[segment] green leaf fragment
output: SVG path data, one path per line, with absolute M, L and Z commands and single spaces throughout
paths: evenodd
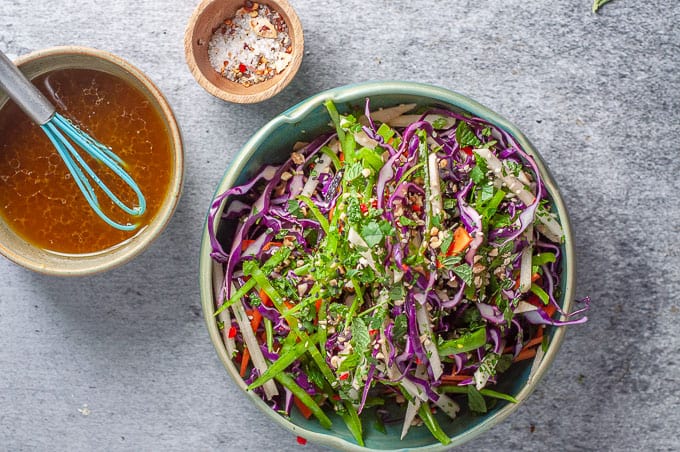
M 423 422 L 430 431 L 434 437 L 438 440 L 444 445 L 450 444 L 451 440 L 445 432 L 441 428 L 435 417 L 433 415 L 427 402 L 422 402 L 420 407 L 418 411 L 419 416 Z
M 455 339 L 445 341 L 438 345 L 438 351 L 440 356 L 447 356 L 470 351 L 483 347 L 486 343 L 486 328 L 481 328 Z
M 372 247 L 379 244 L 383 240 L 384 236 L 383 232 L 378 223 L 373 221 L 363 227 L 360 234 L 369 247 Z
M 455 274 L 461 278 L 466 285 L 471 286 L 473 282 L 473 278 L 472 267 L 464 263 L 460 263 L 462 264 L 456 266 L 451 269 Z
M 460 121 L 456 129 L 456 139 L 461 147 L 477 147 L 481 145 L 481 142 L 474 133 L 468 124 L 464 121 Z
M 481 393 L 476 389 L 475 385 L 471 384 L 467 386 L 468 405 L 471 411 L 479 413 L 486 413 L 487 409 L 486 403 Z
M 533 282 L 530 288 L 531 292 L 535 294 L 544 304 L 544 305 L 548 305 L 550 301 L 550 299 L 548 293 L 542 288 Z
M 369 333 L 368 328 L 365 323 L 361 318 L 357 317 L 352 321 L 351 328 L 352 337 L 351 341 L 353 345 L 355 350 L 361 352 L 365 350 L 369 345 L 371 341 Z

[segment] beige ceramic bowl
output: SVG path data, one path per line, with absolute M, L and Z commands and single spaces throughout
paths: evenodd
M 183 148 L 180 132 L 172 111 L 166 100 L 157 87 L 138 69 L 119 57 L 104 51 L 82 47 L 71 46 L 52 48 L 34 52 L 18 58 L 15 62 L 29 79 L 53 70 L 69 68 L 83 68 L 103 71 L 126 81 L 139 90 L 158 111 L 166 127 L 174 159 L 172 167 L 173 171 L 168 191 L 158 212 L 154 218 L 144 230 L 120 245 L 98 253 L 78 255 L 67 255 L 46 251 L 34 246 L 20 237 L 6 224 L 0 220 L 0 253 L 16 263 L 32 270 L 42 273 L 63 276 L 75 276 L 99 273 L 121 265 L 139 254 L 160 234 L 169 221 L 174 211 L 181 192 L 183 173 Z M 9 100 L 4 93 L 0 92 L 0 109 Z
M 258 0 L 257 3 L 263 4 L 278 12 L 287 24 L 292 46 L 291 60 L 288 66 L 280 73 L 268 80 L 247 87 L 243 85 L 229 80 L 214 70 L 209 60 L 208 53 L 208 44 L 213 33 L 225 20 L 233 17 L 238 9 L 244 5 L 245 0 L 203 0 L 198 6 L 190 19 L 186 30 L 184 43 L 186 60 L 192 74 L 199 84 L 208 92 L 214 96 L 229 102 L 249 104 L 260 102 L 270 98 L 277 94 L 287 86 L 294 77 L 298 70 L 302 60 L 304 51 L 304 38 L 301 24 L 297 15 L 287 0 Z

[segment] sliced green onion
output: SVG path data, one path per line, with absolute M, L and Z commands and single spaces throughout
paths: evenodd
M 531 292 L 535 294 L 545 305 L 548 305 L 550 301 L 549 296 L 545 291 L 545 290 L 536 284 L 532 283 L 530 288 Z
M 344 403 L 345 410 L 339 413 L 350 431 L 357 442 L 359 446 L 364 446 L 363 435 L 363 430 L 362 426 L 361 421 L 357 412 L 353 405 L 350 402 L 346 401 Z
M 329 233 L 329 224 L 327 218 L 322 215 L 318 208 L 311 199 L 306 196 L 300 195 L 296 198 L 304 202 L 308 207 L 317 221 L 319 222 L 326 235 L 330 234 Z
M 273 322 L 265 317 L 264 321 L 266 336 L 266 338 L 267 348 L 270 353 L 273 352 Z
M 534 255 L 532 258 L 532 266 L 541 266 L 548 263 L 554 263 L 556 260 L 556 255 L 551 252 L 544 252 Z
M 275 375 L 275 379 L 285 387 L 291 391 L 301 402 L 311 410 L 313 415 L 317 418 L 320 424 L 325 428 L 330 429 L 332 422 L 310 395 L 295 382 L 293 378 L 284 372 Z
M 341 169 L 344 165 L 343 164 L 340 160 L 337 155 L 331 148 L 327 146 L 323 146 L 321 149 L 321 152 L 326 155 L 330 158 L 336 170 L 337 171 Z
M 311 344 L 301 341 L 279 355 L 279 358 L 270 365 L 265 372 L 260 375 L 256 380 L 247 387 L 248 390 L 252 390 L 262 385 L 273 378 L 277 375 L 282 372 L 291 364 L 302 356 L 310 345 Z M 312 340 L 316 340 L 316 336 L 313 336 Z
M 420 407 L 418 413 L 421 419 L 426 426 L 430 431 L 434 437 L 438 440 L 444 445 L 450 444 L 451 440 L 447 434 L 442 430 L 439 424 L 433 415 L 427 402 L 422 402 Z
M 239 288 L 234 294 L 217 309 L 213 315 L 216 316 L 231 306 L 236 302 L 242 299 L 248 292 L 254 288 L 256 284 L 252 277 L 250 280 L 246 281 L 244 285 Z

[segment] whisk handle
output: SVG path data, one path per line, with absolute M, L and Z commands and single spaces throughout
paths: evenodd
M 45 97 L 20 71 L 16 65 L 0 50 L 0 89 L 4 90 L 11 99 L 36 123 L 42 125 L 48 122 L 52 117 L 55 112 L 55 108 Z

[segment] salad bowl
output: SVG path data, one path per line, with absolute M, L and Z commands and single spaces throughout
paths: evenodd
M 513 125 L 492 111 L 465 96 L 439 87 L 411 82 L 381 81 L 344 86 L 319 93 L 292 107 L 276 117 L 253 135 L 240 151 L 227 170 L 216 190 L 216 196 L 233 187 L 249 181 L 266 163 L 281 163 L 287 158 L 286 151 L 299 141 L 309 141 L 321 133 L 331 129 L 323 103 L 331 99 L 341 113 L 363 108 L 365 98 L 370 98 L 372 108 L 378 108 L 413 103 L 420 106 L 439 107 L 462 113 L 467 113 L 482 119 L 511 135 L 527 154 L 533 157 L 552 202 L 553 210 L 559 219 L 564 233 L 564 240 L 561 245 L 560 292 L 558 302 L 564 312 L 570 312 L 574 283 L 574 261 L 573 240 L 567 211 L 558 189 L 543 160 L 525 136 Z M 441 444 L 424 428 L 412 429 L 404 439 L 400 439 L 401 423 L 386 425 L 386 433 L 368 422 L 364 423 L 364 447 L 355 444 L 351 434 L 336 415 L 328 415 L 334 422 L 331 429 L 325 429 L 314 419 L 307 420 L 294 410 L 288 419 L 274 411 L 251 391 L 245 392 L 256 406 L 275 423 L 312 442 L 339 450 L 365 451 L 404 450 L 433 451 L 447 450 L 452 446 L 459 445 L 479 435 L 509 416 L 530 395 L 553 361 L 565 334 L 565 328 L 548 327 L 545 331 L 550 340 L 541 360 L 518 362 L 502 375 L 494 389 L 514 397 L 517 403 L 500 400 L 483 415 L 474 415 L 464 410 L 453 422 L 441 414 L 440 425 L 452 442 L 448 445 Z M 236 385 L 245 391 L 247 385 L 239 375 L 239 371 L 228 355 L 216 318 L 215 293 L 213 285 L 221 272 L 212 259 L 208 219 L 205 224 L 200 255 L 200 283 L 202 306 L 208 332 L 220 359 Z M 224 239 L 229 236 L 228 227 L 216 221 L 217 238 Z M 215 218 L 221 218 L 220 211 Z

